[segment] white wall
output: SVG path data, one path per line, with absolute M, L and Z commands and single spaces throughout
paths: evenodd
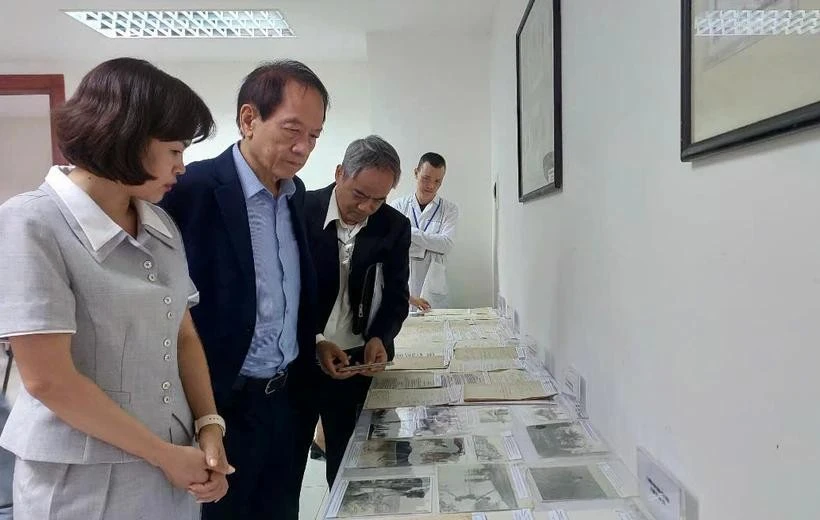
M 820 252 L 816 230 L 820 215 L 820 182 L 816 165 L 820 147 L 820 132 L 812 131 L 692 165 L 679 162 L 679 4 L 654 0 L 563 2 L 564 192 L 523 205 L 516 202 L 515 33 L 527 0 L 509 0 L 498 7 L 492 46 L 492 166 L 500 181 L 500 291 L 519 312 L 523 329 L 554 354 L 559 373 L 572 362 L 588 380 L 591 418 L 634 471 L 636 445 L 643 445 L 672 470 L 700 500 L 700 520 L 820 519 L 816 469 L 820 460 L 819 378 Z
M 368 64 L 370 81 L 372 129 L 391 143 L 401 155 L 403 178 L 394 195 L 405 195 L 415 192 L 413 170 L 422 154 L 429 151 L 441 153 L 447 161 L 447 172 L 440 194 L 460 206 L 460 218 L 454 248 L 449 257 L 448 280 L 450 287 L 450 304 L 455 307 L 491 305 L 492 299 L 491 239 L 492 231 L 489 137 L 489 89 L 487 56 L 489 52 L 488 37 L 466 37 L 388 33 L 368 34 Z
M 370 103 L 369 99 L 366 64 L 361 62 L 308 63 L 320 77 L 330 93 L 331 105 L 324 130 L 315 150 L 300 175 L 309 189 L 321 187 L 332 181 L 335 167 L 341 160 L 349 142 L 370 132 L 369 109 Z M 210 140 L 194 145 L 186 151 L 186 162 L 212 157 L 220 153 L 239 137 L 235 122 L 236 97 L 243 78 L 255 67 L 257 63 L 245 62 L 182 63 L 178 62 L 161 63 L 157 62 L 157 66 L 186 82 L 203 97 L 213 114 L 217 124 L 217 134 Z M 70 97 L 85 73 L 93 67 L 95 63 L 78 62 L 74 63 L 0 63 L 0 74 L 29 73 L 61 73 L 65 75 L 66 96 Z
M 46 101 L 44 108 L 44 113 L 42 117 L 0 117 L 0 158 L 2 158 L 2 172 L 0 176 L 0 205 L 15 194 L 35 189 L 41 184 L 52 162 L 52 152 L 50 142 L 50 124 L 48 116 L 48 105 Z
M 325 127 L 314 151 L 299 175 L 309 189 L 321 188 L 332 182 L 336 165 L 341 162 L 347 145 L 353 140 L 370 133 L 368 84 L 364 78 L 367 72 L 366 64 L 359 62 L 343 63 L 308 63 L 329 90 L 331 100 Z M 238 139 L 239 135 L 235 122 L 236 112 L 236 97 L 243 78 L 255 67 L 256 63 L 211 63 L 207 64 L 159 63 L 160 67 L 186 82 L 202 96 L 214 115 L 218 128 L 217 135 L 212 139 L 191 147 L 186 154 L 186 160 L 191 161 L 215 156 Z
M 342 160 L 346 147 L 352 140 L 373 133 L 380 134 L 393 144 L 401 155 L 404 177 L 394 196 L 414 191 L 412 170 L 423 152 L 436 151 L 444 155 L 449 165 L 442 194 L 460 205 L 461 217 L 455 246 L 450 258 L 449 278 L 451 289 L 451 304 L 455 306 L 480 306 L 492 303 L 491 204 L 489 122 L 488 37 L 438 37 L 391 33 L 368 36 L 368 62 L 307 62 L 321 78 L 330 92 L 331 104 L 324 132 L 307 164 L 299 174 L 310 190 L 332 183 L 335 166 Z M 255 63 L 187 63 L 169 62 L 156 65 L 186 82 L 200 94 L 211 109 L 217 122 L 217 135 L 210 140 L 193 146 L 185 153 L 188 162 L 217 155 L 239 137 L 235 124 L 235 98 L 242 78 L 255 67 Z M 67 97 L 71 95 L 81 78 L 95 63 L 0 63 L 0 73 L 65 73 Z

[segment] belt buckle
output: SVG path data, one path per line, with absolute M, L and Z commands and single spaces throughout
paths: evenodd
M 265 387 L 264 391 L 265 395 L 269 395 L 275 392 L 276 390 L 275 388 L 271 389 L 271 385 L 276 381 L 278 377 L 274 376 L 273 378 L 269 379 Z
M 271 388 L 272 385 L 278 383 L 282 378 L 287 375 L 283 373 L 279 373 L 267 381 L 264 391 L 265 395 L 269 395 L 275 392 L 279 388 Z

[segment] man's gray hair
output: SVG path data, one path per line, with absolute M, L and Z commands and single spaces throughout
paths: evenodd
M 400 159 L 394 147 L 377 135 L 371 135 L 354 141 L 347 147 L 342 164 L 345 177 L 354 178 L 363 170 L 367 168 L 373 168 L 389 170 L 394 174 L 393 188 L 398 185 L 401 173 Z

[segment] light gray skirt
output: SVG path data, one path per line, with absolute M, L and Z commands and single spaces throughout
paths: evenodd
M 14 504 L 13 515 L 16 520 L 199 520 L 201 507 L 187 491 L 174 488 L 166 478 L 161 470 L 145 462 L 79 465 L 27 461 L 17 458 L 15 463 L 13 496 Z

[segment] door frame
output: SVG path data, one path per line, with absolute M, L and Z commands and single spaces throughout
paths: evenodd
M 65 89 L 64 76 L 60 74 L 34 74 L 4 75 L 0 74 L 0 95 L 48 95 L 50 113 L 65 102 Z M 51 138 L 52 161 L 55 165 L 67 163 L 58 147 L 54 127 L 49 116 L 49 122 Z

